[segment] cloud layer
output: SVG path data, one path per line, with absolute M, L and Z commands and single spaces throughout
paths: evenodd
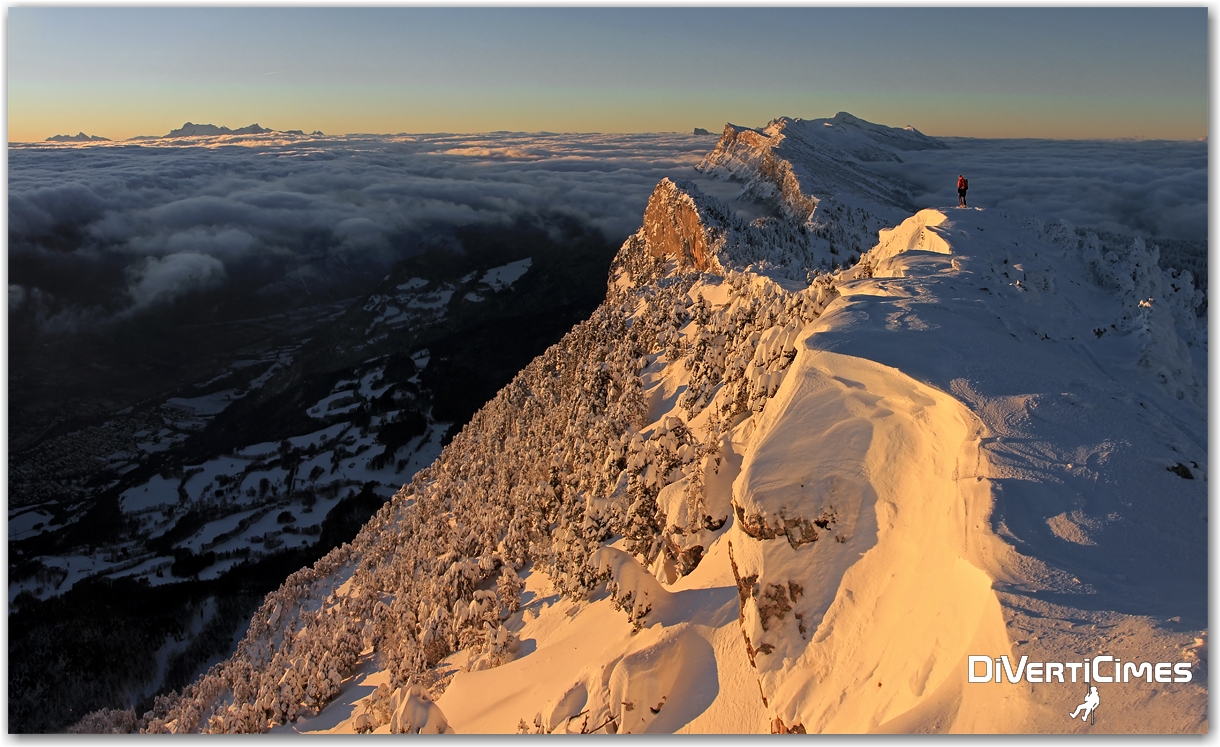
M 637 229 L 652 188 L 665 176 L 698 177 L 691 167 L 715 145 L 715 136 L 538 134 L 297 137 L 276 134 L 187 140 L 77 145 L 19 145 L 9 148 L 10 313 L 33 318 L 41 329 L 76 329 L 92 320 L 126 318 L 163 307 L 191 294 L 223 292 L 262 298 L 302 292 L 347 293 L 376 281 L 388 266 L 454 226 L 509 224 L 524 216 L 562 214 L 599 228 L 615 244 Z M 954 205 L 956 174 L 971 178 L 970 203 L 1122 233 L 1205 242 L 1207 229 L 1207 143 L 953 139 L 948 150 L 903 153 L 903 163 L 870 165 L 909 184 L 918 206 Z
M 138 310 L 165 302 L 192 290 L 204 290 L 221 284 L 225 279 L 225 269 L 223 263 L 215 257 L 195 252 L 179 252 L 160 257 L 149 257 L 131 269 L 130 294 L 134 302 L 133 309 Z
M 960 172 L 970 180 L 969 204 L 1009 210 L 1017 214 L 1039 215 L 1050 222 L 1065 219 L 1075 224 L 1124 234 L 1137 233 L 1148 237 L 1205 241 L 1207 237 L 1207 142 L 1180 141 L 1058 141 L 1054 140 L 942 138 L 949 150 L 902 153 L 902 164 L 869 164 L 910 183 L 918 207 L 956 205 L 956 178 Z
M 353 136 L 317 138 L 270 135 L 82 147 L 34 146 L 10 148 L 10 309 L 20 309 L 28 302 L 59 298 L 61 306 L 97 305 L 97 314 L 127 315 L 171 302 L 182 295 L 239 280 L 249 290 L 295 287 L 287 278 L 327 279 L 378 276 L 388 265 L 419 247 L 419 238 L 442 228 L 473 224 L 508 224 L 523 216 L 559 213 L 599 228 L 614 243 L 637 229 L 650 192 L 661 177 L 689 169 L 715 143 L 713 138 L 684 135 L 574 135 L 498 133 L 484 136 Z M 110 285 L 109 297 L 84 285 Z

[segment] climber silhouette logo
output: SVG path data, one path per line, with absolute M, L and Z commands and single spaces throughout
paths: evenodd
M 1100 699 L 1097 687 L 1093 686 L 1085 697 L 1084 702 L 1077 706 L 1075 710 L 1070 714 L 1070 718 L 1075 719 L 1079 713 L 1083 710 L 1083 714 L 1079 715 L 1082 721 L 1088 721 L 1099 704 Z

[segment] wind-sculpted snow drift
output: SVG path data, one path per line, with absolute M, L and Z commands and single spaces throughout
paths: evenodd
M 1206 723 L 1206 337 L 1193 312 L 1201 300 L 1188 273 L 1162 269 L 1143 242 L 1118 250 L 1061 225 L 1041 226 L 993 211 L 955 208 L 904 212 L 902 191 L 868 172 L 866 164 L 936 140 L 840 115 L 827 121 L 778 120 L 759 132 L 729 127 L 703 170 L 744 181 L 747 196 L 779 201 L 782 216 L 748 223 L 688 182 L 663 181 L 611 267 L 606 302 L 518 375 L 356 537 L 267 597 L 235 655 L 140 719 L 147 731 L 767 732 L 1078 731 L 1204 731 Z M 1066 718 L 1084 684 L 968 683 L 967 656 L 1077 662 L 1100 651 L 1128 661 L 1190 661 L 1191 683 L 1150 686 L 1143 682 L 1105 684 L 1094 726 Z M 827 273 L 822 259 L 849 260 L 859 244 L 860 260 Z

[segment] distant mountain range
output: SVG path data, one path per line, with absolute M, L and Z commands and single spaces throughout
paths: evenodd
M 203 136 L 232 135 L 263 134 L 274 132 L 269 128 L 264 128 L 255 123 L 248 126 L 235 129 L 211 124 L 196 124 L 188 121 L 181 127 L 173 130 L 163 136 L 138 136 L 130 139 L 135 140 L 173 138 Z M 300 130 L 291 132 L 303 134 Z
M 80 131 L 77 135 L 55 135 L 47 138 L 46 142 L 78 142 L 101 141 L 109 141 L 109 139 L 104 137 L 94 135 L 94 136 L 87 135 Z
M 264 128 L 255 123 L 248 126 L 232 130 L 226 127 L 209 124 L 195 124 L 187 122 L 180 128 L 173 130 L 164 137 L 170 138 L 177 137 L 203 136 L 237 134 L 263 134 L 273 132 L 271 128 Z
M 210 124 L 198 124 L 187 122 L 181 127 L 173 130 L 162 136 L 146 135 L 129 138 L 129 140 L 147 140 L 205 136 L 265 134 L 279 132 L 283 134 L 300 135 L 305 135 L 305 131 L 299 130 L 278 131 L 271 128 L 265 128 L 256 123 L 236 129 Z M 111 139 L 95 135 L 91 136 L 81 132 L 76 135 L 56 135 L 47 138 L 46 142 L 74 142 L 109 141 Z M 315 136 L 324 136 L 323 131 L 316 130 L 308 134 Z

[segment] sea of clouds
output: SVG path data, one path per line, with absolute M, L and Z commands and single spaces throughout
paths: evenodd
M 255 293 L 319 289 L 338 276 L 380 276 L 389 265 L 426 245 L 428 235 L 453 226 L 510 224 L 524 217 L 561 215 L 598 229 L 617 244 L 638 228 L 649 195 L 661 177 L 690 170 L 716 139 L 677 134 L 577 135 L 499 133 L 483 136 L 353 136 L 318 138 L 271 135 L 79 146 L 49 145 L 9 147 L 10 313 L 39 303 L 43 328 L 78 328 L 86 319 L 119 318 L 154 309 L 188 293 L 236 283 Z
M 638 228 L 652 188 L 665 176 L 702 179 L 692 168 L 714 145 L 717 137 L 674 134 L 609 135 L 496 133 L 487 135 L 295 137 L 281 134 L 80 145 L 16 145 L 9 149 L 9 310 L 47 330 L 74 329 L 97 321 L 128 318 L 158 309 L 187 294 L 228 289 L 234 293 L 273 295 L 321 292 L 347 278 L 365 284 L 448 228 L 470 224 L 509 225 L 523 217 L 562 215 L 599 229 L 615 246 Z M 917 206 L 956 205 L 955 180 L 959 172 L 971 179 L 970 203 L 1119 233 L 1207 241 L 1207 143 L 947 139 L 949 149 L 902 153 L 903 163 L 869 164 L 908 184 Z M 733 196 L 729 185 L 707 185 L 723 197 Z
M 969 181 L 968 203 L 973 206 L 1002 209 L 1020 215 L 1037 215 L 1048 221 L 1069 220 L 1073 225 L 1144 237 L 1205 242 L 1207 238 L 1207 142 L 1182 141 L 1136 141 L 940 138 L 949 149 L 902 152 L 903 163 L 873 163 L 868 166 L 906 181 L 918 207 L 957 205 L 956 180 L 963 173 Z

